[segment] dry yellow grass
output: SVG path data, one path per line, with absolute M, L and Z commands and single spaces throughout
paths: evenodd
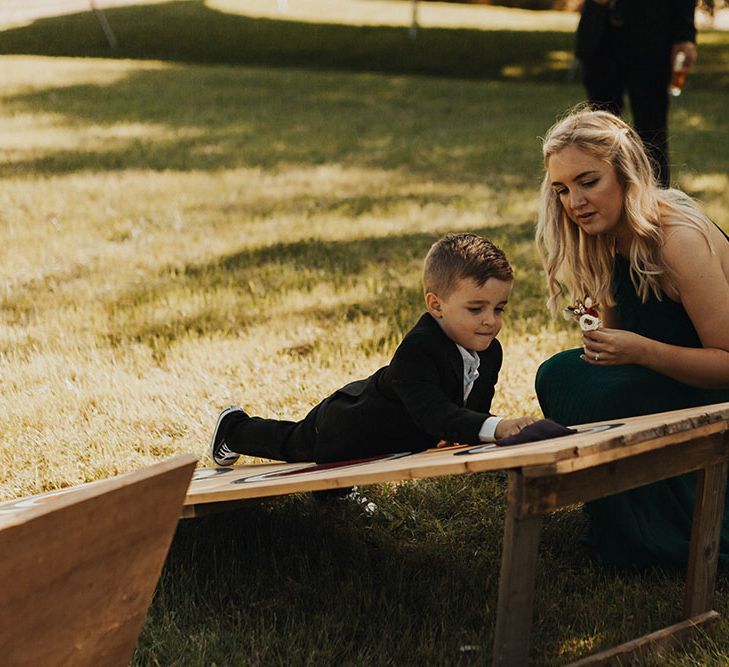
M 380 367 L 421 311 L 420 261 L 431 241 L 446 231 L 473 230 L 490 235 L 508 251 L 518 273 L 503 335 L 506 357 L 494 409 L 503 414 L 537 411 L 532 379 L 541 359 L 580 340 L 567 322 L 550 322 L 543 307 L 543 280 L 532 241 L 540 174 L 539 135 L 583 94 L 579 85 L 563 84 L 571 28 L 532 32 L 548 15 L 531 16 L 518 35 L 476 29 L 426 32 L 416 49 L 401 30 L 354 29 L 313 16 L 310 23 L 248 19 L 223 14 L 272 10 L 273 0 L 229 2 L 168 2 L 108 11 L 126 58 L 113 61 L 89 12 L 3 32 L 0 50 L 11 53 L 92 55 L 96 58 L 0 56 L 0 382 L 0 498 L 6 499 L 107 476 L 183 451 L 203 456 L 217 410 L 233 402 L 271 416 L 299 417 L 333 388 Z M 181 529 L 140 642 L 135 664 L 213 664 L 360 661 L 441 664 L 487 660 L 502 523 L 502 480 L 496 475 L 367 489 L 383 512 L 372 518 L 353 504 L 323 503 L 307 495 Z M 548 578 L 541 578 L 532 657 L 541 664 L 556 664 L 671 621 L 669 607 L 680 608 L 681 576 L 665 574 L 596 577 L 576 541 L 583 524 L 577 511 L 546 520 L 540 560 Z M 679 183 L 703 200 L 719 224 L 729 229 L 725 102 L 721 88 L 724 41 L 702 36 L 701 65 L 684 96 L 674 102 L 672 152 Z M 669 664 L 726 664 L 720 637 L 706 650 L 698 646 Z M 410 3 L 312 1 L 306 5 L 326 14 L 348 7 L 400 10 Z M 472 10 L 494 29 L 497 11 L 428 4 L 428 11 Z M 483 649 L 469 657 L 458 650 L 463 644 Z M 428 586 L 411 585 L 425 574 Z M 391 25 L 408 25 L 407 14 Z
M 365 316 L 354 321 L 316 321 L 307 313 L 364 301 L 387 287 L 377 275 L 381 267 L 374 266 L 353 284 L 341 287 L 326 283 L 270 295 L 251 286 L 252 295 L 241 297 L 238 284 L 197 291 L 193 285 L 175 284 L 174 272 L 215 262 L 222 255 L 264 248 L 273 238 L 351 241 L 364 231 L 335 216 L 309 225 L 306 215 L 232 226 L 196 223 L 196 211 L 214 208 L 228 185 L 233 193 L 239 183 L 256 184 L 258 174 L 237 171 L 218 178 L 205 174 L 126 174 L 115 176 L 58 177 L 30 184 L 6 182 L 3 209 L 8 211 L 0 238 L 3 249 L 2 275 L 6 304 L 0 335 L 3 356 L 0 466 L 4 499 L 116 474 L 178 451 L 192 451 L 202 457 L 216 410 L 227 404 L 241 402 L 255 412 L 283 417 L 298 417 L 325 394 L 354 377 L 364 376 L 386 362 L 395 342 L 385 320 Z M 530 381 L 539 361 L 563 342 L 557 336 L 527 334 L 510 338 L 497 406 L 509 413 L 536 410 Z M 230 331 L 198 337 L 184 325 L 213 311 L 222 321 L 231 316 Z M 283 173 L 269 179 L 281 197 L 306 194 L 306 179 L 297 185 L 301 173 Z M 175 340 L 165 347 L 163 360 L 155 354 L 154 332 L 141 343 L 134 331 L 168 327 L 172 320 Z M 399 226 L 394 220 L 372 221 L 369 234 L 407 233 L 418 219 L 404 216 Z M 419 284 L 419 263 L 413 262 L 394 282 L 407 286 Z M 377 339 L 388 341 L 370 354 L 358 352 L 359 344 Z M 359 172 L 354 190 L 383 177 Z M 319 189 L 327 193 L 347 185 L 334 177 L 328 189 L 319 177 Z M 146 301 L 129 310 L 128 299 Z M 438 233 L 448 228 L 443 224 L 427 230 Z M 237 331 L 238 318 L 251 323 Z
M 97 123 L 16 103 L 19 98 L 60 94 L 63 90 L 117 85 L 141 73 L 166 71 L 164 64 L 11 57 L 0 75 L 0 91 L 7 102 L 0 126 L 0 143 L 6 168 L 0 203 L 2 213 L 0 278 L 4 302 L 0 334 L 2 396 L 0 400 L 0 497 L 7 499 L 113 475 L 181 451 L 203 456 L 216 412 L 227 403 L 241 403 L 256 413 L 297 418 L 331 390 L 386 363 L 399 337 L 419 313 L 420 256 L 430 241 L 445 231 L 503 225 L 518 210 L 519 220 L 534 212 L 534 198 L 516 202 L 487 183 L 432 180 L 403 169 L 327 164 L 281 164 L 273 169 L 252 166 L 210 170 L 163 171 L 133 167 L 110 170 L 52 168 L 40 173 L 21 166 L 60 160 L 73 151 L 93 156 L 125 146 L 194 137 L 196 151 L 216 150 L 201 129 L 160 122 L 118 121 Z M 495 407 L 505 413 L 537 411 L 531 383 L 539 361 L 565 343 L 557 331 L 505 333 L 507 361 Z M 397 255 L 412 236 L 416 249 Z M 330 245 L 337 257 L 327 260 Z
M 522 87 L 511 86 L 512 102 L 483 92 L 482 84 L 420 81 L 383 88 L 380 78 L 362 75 L 351 89 L 343 89 L 340 75 L 309 74 L 291 96 L 315 95 L 318 103 L 281 116 L 284 135 L 267 115 L 280 104 L 279 86 L 294 81 L 290 73 L 257 72 L 263 84 L 253 98 L 246 91 L 256 77 L 224 68 L 171 65 L 166 63 L 8 56 L 0 70 L 0 138 L 3 186 L 0 192 L 0 282 L 3 298 L 0 341 L 2 391 L 0 418 L 0 498 L 6 499 L 109 476 L 179 451 L 203 456 L 216 411 L 233 402 L 265 415 L 297 418 L 333 389 L 386 363 L 398 340 L 420 313 L 420 261 L 431 240 L 450 230 L 478 230 L 495 235 L 517 265 L 517 290 L 502 340 L 507 354 L 494 408 L 504 415 L 538 411 L 532 384 L 538 363 L 556 350 L 579 343 L 576 332 L 549 323 L 542 307 L 542 282 L 529 228 L 535 217 L 539 170 L 537 130 L 548 123 L 517 115 L 496 134 L 489 130 L 522 106 Z M 701 197 L 718 223 L 727 226 L 726 178 L 722 173 L 683 169 L 681 184 Z M 170 86 L 239 89 L 241 104 L 252 98 L 261 109 L 240 116 L 212 100 L 179 103 L 173 89 L 159 93 L 169 76 Z M 681 136 L 711 136 L 717 120 L 697 109 L 679 112 L 673 121 Z M 460 113 L 456 124 L 441 100 L 440 85 L 484 113 Z M 366 117 L 355 116 L 355 130 L 338 105 L 354 99 L 360 85 Z M 405 120 L 418 134 L 408 143 L 391 124 Z M 420 106 L 402 111 L 402 102 L 413 95 L 416 89 Z

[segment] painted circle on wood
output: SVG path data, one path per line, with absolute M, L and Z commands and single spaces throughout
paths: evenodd
M 232 481 L 233 484 L 240 484 L 263 481 L 294 476 L 298 477 L 320 472 L 354 467 L 376 462 L 398 459 L 410 456 L 411 452 L 402 452 L 400 453 L 390 454 L 360 459 L 340 461 L 328 463 L 310 463 L 304 464 L 300 467 L 290 468 L 283 470 L 275 470 L 245 477 L 238 478 Z

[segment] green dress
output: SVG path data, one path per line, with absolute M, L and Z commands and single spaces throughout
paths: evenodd
M 729 401 L 729 390 L 702 390 L 683 384 L 651 370 L 637 365 L 591 366 L 579 358 L 583 351 L 579 348 L 560 352 L 540 365 L 536 378 L 536 393 L 545 416 L 565 425 L 617 419 L 715 403 Z M 696 480 L 696 475 L 692 473 L 631 490 L 585 504 L 585 511 L 589 519 L 589 528 L 585 539 L 601 562 L 608 565 L 644 567 L 656 563 L 685 564 L 687 560 Z M 653 294 L 645 304 L 639 300 L 629 276 L 629 262 L 618 254 L 613 275 L 613 292 L 621 328 L 665 343 L 687 347 L 701 347 L 699 336 L 682 305 L 666 297 L 660 302 Z M 729 497 L 728 493 L 720 546 L 720 562 L 729 565 Z

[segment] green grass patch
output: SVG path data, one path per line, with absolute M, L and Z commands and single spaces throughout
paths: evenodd
M 122 46 L 111 55 L 90 11 L 0 31 L 0 302 L 0 407 L 0 498 L 8 499 L 114 475 L 182 451 L 202 456 L 218 409 L 237 402 L 260 414 L 296 419 L 334 388 L 378 369 L 422 310 L 420 266 L 428 246 L 446 231 L 486 233 L 507 251 L 518 279 L 502 336 L 507 355 L 494 409 L 504 415 L 538 411 L 532 379 L 543 358 L 580 340 L 571 326 L 547 318 L 542 274 L 532 241 L 541 169 L 539 138 L 558 115 L 581 99 L 581 87 L 565 81 L 572 36 L 566 31 L 429 29 L 411 43 L 402 28 L 295 22 L 230 15 L 191 0 L 107 11 Z M 321 664 L 482 664 L 490 658 L 503 518 L 503 476 L 484 475 L 364 488 L 378 509 L 371 515 L 358 503 L 303 496 L 252 504 L 239 512 L 180 525 L 135 658 L 136 665 Z M 681 572 L 608 572 L 594 566 L 578 542 L 585 523 L 578 507 L 546 518 L 540 556 L 532 656 L 536 664 L 558 664 L 673 622 L 680 608 Z M 710 33 L 702 38 L 701 67 L 673 106 L 671 154 L 679 184 L 702 200 L 719 225 L 729 230 L 729 152 L 724 34 Z M 725 621 L 715 636 L 655 664 L 724 664 L 729 658 Z M 726 575 L 721 576 L 717 608 L 725 613 Z

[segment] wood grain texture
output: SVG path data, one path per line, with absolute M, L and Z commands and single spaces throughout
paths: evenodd
M 121 667 L 129 664 L 168 550 L 195 463 L 194 456 L 182 456 L 133 473 L 75 488 L 67 493 L 54 496 L 54 502 L 32 504 L 0 518 L 0 662 L 8 666 L 47 667 L 66 665 L 76 667 Z
M 509 476 L 508 495 L 508 506 L 505 524 L 500 575 L 496 626 L 492 662 L 494 667 L 518 667 L 528 664 L 529 642 L 532 620 L 537 554 L 541 524 L 541 517 L 520 518 L 517 511 L 520 506 L 524 479 L 520 474 L 512 472 Z
M 607 462 L 566 474 L 532 477 L 530 472 L 521 499 L 520 516 L 534 516 L 581 502 L 586 502 L 689 472 L 700 470 L 709 465 L 717 464 L 729 458 L 729 432 L 724 432 L 690 441 L 682 442 L 677 445 L 639 453 L 632 457 Z
M 613 446 L 591 454 L 583 452 L 580 456 L 559 461 L 552 464 L 531 466 L 525 469 L 525 474 L 533 477 L 569 473 L 626 458 L 633 457 L 641 453 L 653 451 L 663 448 L 688 442 L 692 442 L 708 436 L 723 433 L 729 430 L 729 424 L 723 421 L 706 424 L 685 430 L 674 432 L 667 428 L 668 434 L 644 440 L 631 444 L 627 439 L 619 446 Z
M 725 460 L 701 471 L 698 477 L 692 527 L 692 532 L 684 600 L 684 616 L 691 617 L 711 610 L 713 606 L 716 577 L 718 562 L 720 536 L 723 521 L 724 505 L 727 483 L 728 464 Z
M 567 667 L 621 667 L 641 664 L 641 658 L 650 652 L 677 647 L 686 642 L 695 636 L 708 631 L 719 620 L 719 613 L 711 611 L 685 620 L 615 647 L 592 655 L 572 663 Z
M 566 437 L 510 447 L 485 449 L 479 452 L 477 446 L 443 450 L 431 450 L 403 457 L 366 462 L 355 462 L 338 468 L 316 469 L 310 464 L 294 464 L 278 463 L 198 469 L 185 499 L 186 507 L 336 488 L 375 483 L 475 472 L 483 472 L 521 468 L 527 474 L 537 468 L 540 475 L 588 468 L 608 462 L 632 457 L 639 453 L 667 449 L 692 440 L 699 436 L 723 433 L 729 429 L 729 403 L 713 405 L 610 422 L 603 422 L 579 427 L 583 429 L 614 426 L 603 431 L 588 431 Z M 297 472 L 276 477 L 250 479 L 267 473 Z

